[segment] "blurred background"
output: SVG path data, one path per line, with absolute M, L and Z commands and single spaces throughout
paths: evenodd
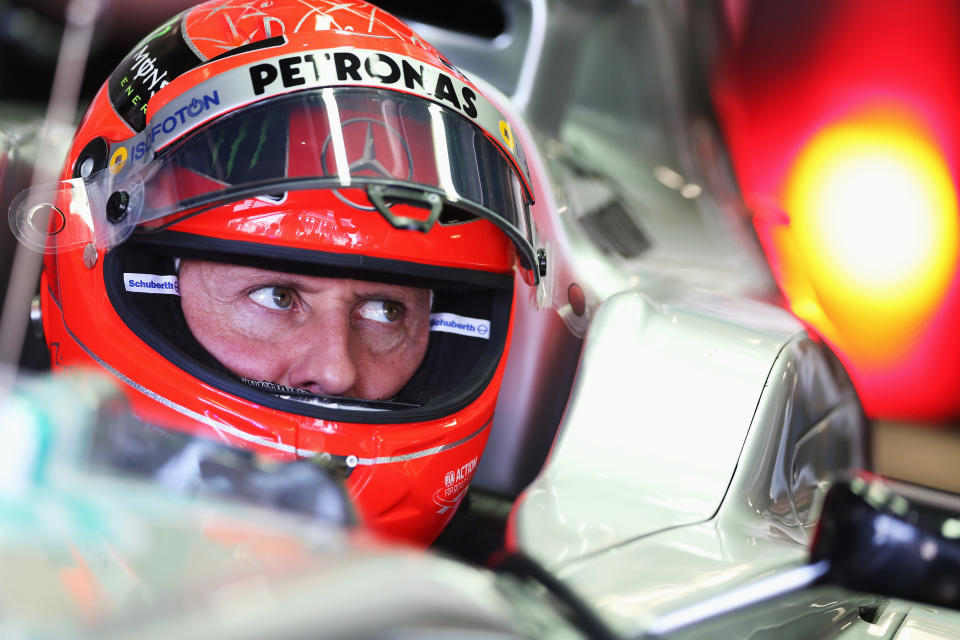
M 792 310 L 828 341 L 848 367 L 869 415 L 876 420 L 876 462 L 881 471 L 960 491 L 960 475 L 955 471 L 960 447 L 956 427 L 960 414 L 960 289 L 958 285 L 958 159 L 960 155 L 960 85 L 955 74 L 960 55 L 960 4 L 950 0 L 921 0 L 907 4 L 883 0 L 813 0 L 799 4 L 769 0 L 727 0 L 716 15 L 718 41 L 707 67 L 711 95 L 747 205 L 774 275 Z
M 875 425 L 875 462 L 880 472 L 960 492 L 960 477 L 954 461 L 960 459 L 960 361 L 958 257 L 960 230 L 957 195 L 960 173 L 960 86 L 955 77 L 960 59 L 960 4 L 952 0 L 809 0 L 800 4 L 775 0 L 678 1 L 695 49 L 689 53 L 696 60 L 755 230 L 787 306 L 830 344 L 847 366 Z M 30 117 L 42 112 L 50 92 L 64 18 L 65 0 L 0 0 L 0 110 Z M 160 0 L 148 3 L 113 0 L 97 23 L 81 85 L 81 105 L 90 98 L 115 65 L 147 33 L 166 18 L 193 3 L 186 0 Z M 472 39 L 479 33 L 495 42 L 500 24 L 474 24 L 489 12 L 470 12 L 470 2 L 456 8 L 391 0 L 376 3 L 400 16 L 422 23 L 449 25 L 471 20 Z M 0 275 L 6 281 L 14 257 L 6 248 L 0 258 Z M 42 368 L 46 353 L 26 352 L 27 365 Z

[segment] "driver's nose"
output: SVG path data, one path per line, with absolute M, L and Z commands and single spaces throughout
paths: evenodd
M 289 386 L 306 389 L 316 394 L 346 396 L 357 383 L 357 367 L 350 348 L 350 327 L 348 315 L 332 311 L 314 319 L 300 328 L 303 334 L 299 342 L 290 355 L 291 363 L 287 370 L 285 383 Z

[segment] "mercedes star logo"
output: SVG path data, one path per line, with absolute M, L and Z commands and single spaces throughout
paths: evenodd
M 350 177 L 373 177 L 409 182 L 412 178 L 414 169 L 412 154 L 407 142 L 400 133 L 380 120 L 367 117 L 358 117 L 343 122 L 341 127 Z M 335 151 L 331 148 L 332 135 L 328 135 L 321 149 L 321 166 L 325 175 L 332 175 L 331 166 L 337 164 L 335 160 L 327 161 Z M 344 203 L 359 209 L 372 211 L 376 208 L 352 202 L 335 189 L 334 194 Z M 390 167 L 384 165 L 385 160 Z

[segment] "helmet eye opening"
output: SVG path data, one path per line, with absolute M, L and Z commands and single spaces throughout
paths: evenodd
M 380 260 L 373 271 L 348 270 L 337 264 L 334 256 L 311 250 L 313 262 L 292 262 L 222 251 L 237 242 L 210 238 L 205 250 L 191 249 L 189 234 L 167 232 L 166 237 L 178 236 L 176 245 L 161 246 L 132 240 L 107 253 L 103 271 L 108 298 L 124 323 L 156 352 L 188 374 L 224 392 L 290 414 L 357 423 L 402 423 L 441 418 L 472 403 L 492 380 L 505 348 L 513 296 L 513 277 L 505 275 L 471 283 L 460 281 L 463 270 L 417 265 L 419 275 L 395 273 L 407 263 Z M 210 354 L 191 333 L 182 314 L 179 296 L 131 291 L 124 286 L 128 275 L 147 273 L 163 277 L 176 276 L 175 257 L 191 257 L 327 277 L 359 277 L 378 282 L 402 283 L 432 289 L 435 295 L 431 326 L 457 317 L 489 319 L 489 334 L 478 337 L 431 329 L 425 358 L 400 392 L 388 401 L 372 401 L 270 389 L 260 381 L 248 381 L 229 371 Z

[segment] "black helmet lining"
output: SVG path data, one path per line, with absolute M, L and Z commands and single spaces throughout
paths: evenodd
M 358 258 L 357 265 L 344 264 L 343 256 L 308 251 L 311 261 L 304 261 L 305 253 L 288 250 L 277 256 L 243 253 L 249 244 L 208 239 L 211 246 L 200 248 L 195 237 L 175 238 L 187 235 L 165 232 L 161 243 L 132 239 L 109 252 L 104 260 L 105 284 L 109 299 L 124 322 L 148 345 L 189 374 L 234 395 L 287 412 L 333 420 L 366 423 L 396 423 L 441 418 L 469 404 L 484 390 L 492 377 L 502 354 L 509 325 L 513 277 L 472 272 L 464 279 L 464 270 L 421 266 L 420 278 L 408 263 Z M 181 308 L 179 295 L 162 295 L 126 290 L 124 273 L 176 276 L 176 258 L 197 258 L 325 277 L 346 277 L 432 288 L 434 295 L 432 311 L 491 321 L 489 339 L 431 330 L 426 354 L 417 371 L 395 398 L 390 411 L 362 411 L 339 409 L 285 397 L 251 385 L 229 371 L 197 341 L 188 327 Z M 373 402 L 372 409 L 385 404 Z

